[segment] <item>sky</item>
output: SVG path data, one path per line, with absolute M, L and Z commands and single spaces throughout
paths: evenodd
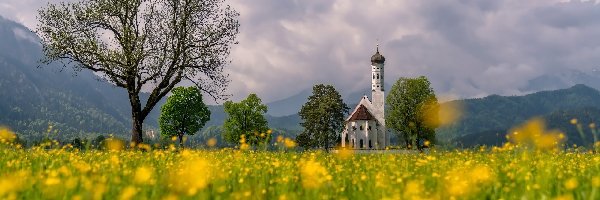
M 256 93 L 266 102 L 282 99 L 300 92 L 320 83 L 332 84 L 344 95 L 370 87 L 370 58 L 375 52 L 376 44 L 380 45 L 380 52 L 386 57 L 385 74 L 386 83 L 391 85 L 400 77 L 427 76 L 440 99 L 483 97 L 490 94 L 517 95 L 529 92 L 519 89 L 526 87 L 529 80 L 546 74 L 569 70 L 589 72 L 600 69 L 600 5 L 597 1 L 521 0 L 352 0 L 227 0 L 229 4 L 240 13 L 241 32 L 230 56 L 232 63 L 225 68 L 232 81 L 227 91 L 235 101 L 244 98 L 250 93 Z M 49 3 L 55 3 L 67 0 L 0 0 L 0 15 L 24 24 L 30 28 L 35 28 L 37 10 Z

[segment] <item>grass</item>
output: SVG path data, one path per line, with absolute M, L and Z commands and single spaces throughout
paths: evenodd
M 227 149 L 221 150 L 186 150 L 182 151 L 154 150 L 145 152 L 124 150 L 118 151 L 79 151 L 67 148 L 49 150 L 41 148 L 22 149 L 4 146 L 0 151 L 0 198 L 5 199 L 453 199 L 598 199 L 600 183 L 600 154 L 589 152 L 544 151 L 530 151 L 507 148 L 457 151 L 431 151 L 427 154 L 357 154 L 347 150 L 333 155 L 318 151 L 305 153 L 249 151 Z

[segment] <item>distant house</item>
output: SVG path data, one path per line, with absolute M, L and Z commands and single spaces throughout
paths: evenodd
M 345 124 L 345 128 L 342 132 L 342 147 L 357 149 L 383 149 L 389 145 L 389 137 L 387 134 L 385 123 L 384 107 L 385 103 L 384 88 L 384 69 L 385 57 L 379 53 L 378 46 L 376 53 L 371 57 L 372 93 L 372 101 L 369 100 L 367 96 L 363 96 L 358 104 L 346 119 Z

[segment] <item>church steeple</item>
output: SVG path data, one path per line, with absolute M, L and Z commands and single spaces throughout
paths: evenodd
M 376 52 L 371 58 L 372 78 L 372 91 L 384 91 L 383 84 L 384 67 L 385 61 L 385 57 L 379 53 L 379 46 L 378 44 L 376 48 Z
M 371 58 L 371 62 L 372 82 L 371 87 L 372 85 L 372 102 L 373 108 L 377 110 L 376 115 L 384 117 L 384 106 L 385 102 L 384 91 L 384 72 L 385 58 L 379 51 L 379 45 L 377 45 L 376 52 Z

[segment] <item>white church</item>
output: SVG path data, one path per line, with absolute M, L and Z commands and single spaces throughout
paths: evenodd
M 379 53 L 379 47 L 376 52 L 371 58 L 372 92 L 372 101 L 366 95 L 362 97 L 358 104 L 347 118 L 345 122 L 345 128 L 341 133 L 342 141 L 341 146 L 345 148 L 358 149 L 385 149 L 385 147 L 389 145 L 389 139 L 385 123 L 384 107 L 385 103 L 384 90 L 384 69 L 385 57 Z

